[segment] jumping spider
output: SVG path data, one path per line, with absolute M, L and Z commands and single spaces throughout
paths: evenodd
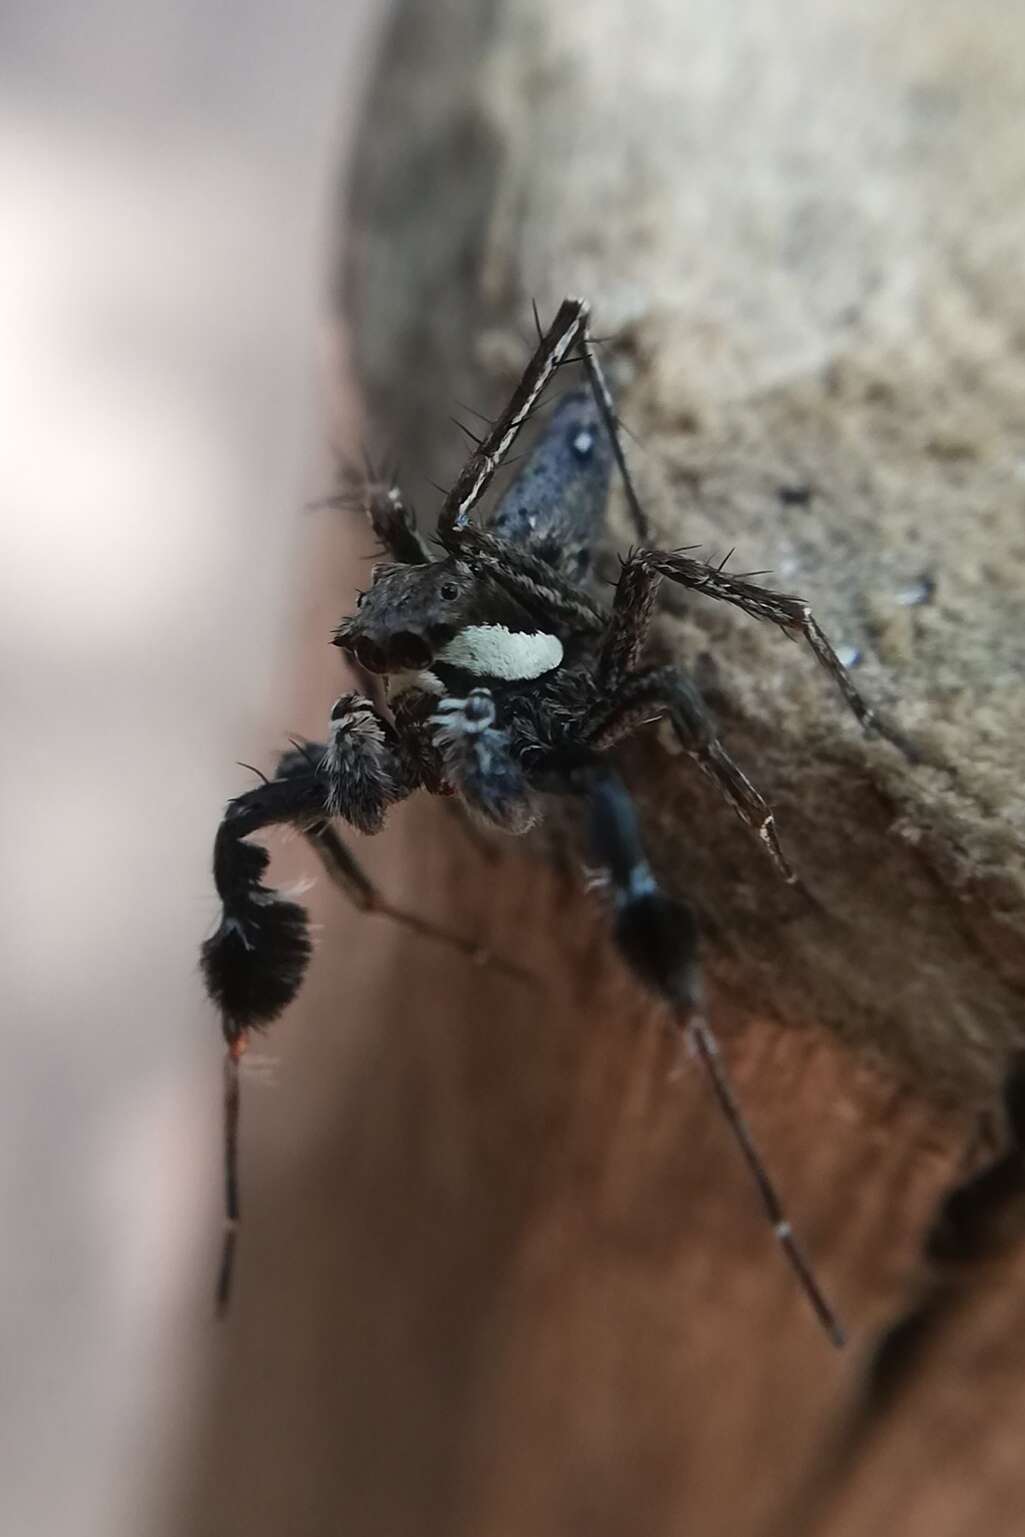
M 387 680 L 388 711 L 361 693 L 345 693 L 332 708 L 327 743 L 295 745 L 279 762 L 275 776 L 229 802 L 215 839 L 214 879 L 224 909 L 218 929 L 202 948 L 202 972 L 226 1036 L 227 1233 L 219 1286 L 221 1304 L 227 1299 L 238 1212 L 236 1161 L 239 1061 L 252 1031 L 268 1026 L 297 995 L 311 951 L 305 911 L 262 883 L 270 855 L 250 838 L 272 825 L 290 824 L 306 835 L 332 878 L 357 904 L 451 940 L 427 922 L 385 904 L 338 837 L 331 823 L 341 817 L 363 833 L 377 833 L 389 807 L 420 789 L 460 797 L 467 811 L 489 826 L 518 835 L 539 820 L 543 795 L 573 795 L 585 804 L 592 855 L 608 876 L 616 944 L 639 980 L 670 1008 L 710 1073 L 713 1088 L 747 1159 L 777 1237 L 831 1340 L 843 1343 L 842 1328 L 800 1252 L 731 1091 L 704 1013 L 695 921 L 685 902 L 660 890 L 647 861 L 631 799 L 607 751 L 642 723 L 660 716 L 760 841 L 785 882 L 795 882 L 763 798 L 725 750 L 694 685 L 681 667 L 641 665 L 657 591 L 664 577 L 772 623 L 810 646 L 865 729 L 878 725 L 802 598 L 781 595 L 686 554 L 648 548 L 648 527 L 623 455 L 620 424 L 588 330 L 588 305 L 568 298 L 543 334 L 506 409 L 472 453 L 438 515 L 436 558 L 422 541 L 397 487 L 371 489 L 365 510 L 390 559 L 377 567 L 356 612 L 338 625 L 333 640 L 367 672 Z M 557 369 L 572 358 L 582 362 L 588 387 L 562 399 L 534 452 L 489 519 L 473 524 L 471 514 Z M 586 585 L 591 551 L 604 516 L 613 462 L 619 467 L 639 545 L 624 558 L 610 611 Z

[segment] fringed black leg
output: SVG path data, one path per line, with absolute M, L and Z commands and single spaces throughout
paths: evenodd
M 218 1309 L 223 1312 L 229 1299 L 239 1211 L 237 1163 L 239 1104 L 239 1065 L 252 1033 L 270 1025 L 295 998 L 303 982 L 312 951 L 306 910 L 263 883 L 270 853 L 249 839 L 272 826 L 289 825 L 304 834 L 334 885 L 361 911 L 383 917 L 519 980 L 532 980 L 526 969 L 492 955 L 487 949 L 383 898 L 330 824 L 339 814 L 367 833 L 379 831 L 389 806 L 409 794 L 418 782 L 393 729 L 361 695 L 346 695 L 335 704 L 328 744 L 297 744 L 279 762 L 277 775 L 229 802 L 215 840 L 214 877 L 223 912 L 216 931 L 201 947 L 201 968 L 208 993 L 220 1013 L 226 1045 L 224 1107 L 226 1210 L 225 1240 L 217 1291 Z
M 247 1047 L 251 1031 L 265 1028 L 294 999 L 304 978 L 312 949 L 305 909 L 266 886 L 262 879 L 270 860 L 267 850 L 246 840 L 253 834 L 275 824 L 304 825 L 311 817 L 324 812 L 323 786 L 317 776 L 309 772 L 305 778 L 268 782 L 230 802 L 215 841 L 214 877 L 223 912 L 217 929 L 201 948 L 201 967 L 207 991 L 220 1013 L 226 1045 L 224 1068 L 224 1149 L 226 1200 L 225 1234 L 217 1287 L 217 1309 L 223 1314 L 230 1297 L 239 1215 L 237 1158 L 239 1111 L 239 1062 Z

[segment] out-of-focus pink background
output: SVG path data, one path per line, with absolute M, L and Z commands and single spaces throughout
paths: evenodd
M 235 758 L 265 762 L 283 727 L 274 702 L 294 664 L 290 641 L 310 560 L 303 501 L 325 483 L 325 442 L 341 365 L 326 321 L 329 253 L 338 235 L 339 177 L 369 72 L 385 0 L 218 6 L 109 0 L 73 6 L 22 1 L 0 11 L 0 557 L 2 658 L 3 1075 L 0 1531 L 111 1537 L 157 1530 L 211 1369 L 209 1296 L 219 1224 L 217 1030 L 191 961 L 215 913 L 207 872 L 211 835 L 222 801 L 241 781 Z

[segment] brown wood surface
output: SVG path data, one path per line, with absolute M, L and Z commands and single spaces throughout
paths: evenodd
M 966 1127 L 859 1062 L 831 1038 L 752 1019 L 726 1032 L 735 1077 L 797 1225 L 853 1333 L 841 1355 L 823 1338 L 782 1262 L 696 1063 L 673 1074 L 675 1046 L 608 952 L 604 926 L 588 900 L 511 849 L 483 871 L 455 841 L 448 817 L 437 808 L 406 816 L 398 860 L 416 855 L 418 879 L 468 931 L 491 941 L 519 934 L 546 987 L 537 994 L 459 966 L 425 946 L 378 934 L 331 910 L 310 1002 L 274 1045 L 284 1058 L 273 1097 L 249 1092 L 244 1171 L 248 1198 L 236 1309 L 226 1328 L 224 1374 L 201 1438 L 207 1462 L 195 1531 L 400 1533 L 762 1532 L 797 1502 L 852 1411 L 875 1330 L 908 1298 L 923 1221 L 959 1161 Z M 909 1459 L 891 1480 L 891 1498 L 909 1498 L 922 1468 Z M 954 1397 L 960 1424 L 978 1422 L 978 1407 Z
M 1020 132 L 1025 23 L 1013 7 L 834 3 L 573 5 L 405 0 L 382 60 L 355 180 L 360 227 L 345 279 L 357 363 L 374 419 L 420 474 L 450 475 L 458 452 L 438 449 L 451 400 L 498 401 L 525 352 L 529 303 L 583 290 L 620 341 L 610 352 L 662 544 L 741 545 L 740 567 L 771 565 L 815 602 L 838 641 L 864 649 L 859 681 L 916 735 L 934 766 L 908 767 L 889 746 L 860 740 L 807 657 L 741 618 L 676 605 L 655 644 L 696 667 L 740 756 L 778 808 L 787 845 L 823 905 L 819 916 L 796 910 L 710 788 L 650 738 L 624 756 L 662 873 L 701 907 L 715 1019 L 742 1097 L 797 1228 L 852 1331 L 846 1352 L 831 1351 L 782 1263 L 697 1064 L 684 1059 L 610 951 L 601 905 L 532 846 L 475 847 L 442 805 L 404 807 L 365 857 L 389 891 L 530 962 L 540 986 L 520 987 L 315 899 L 324 934 L 308 996 L 271 1038 L 282 1063 L 274 1096 L 247 1096 L 240 1282 L 191 1497 L 189 1529 L 199 1533 L 586 1537 L 1018 1533 L 1025 1503 L 1025 1353 L 1021 1251 L 967 1277 L 963 1296 L 886 1419 L 858 1421 L 865 1366 L 880 1332 L 917 1295 L 923 1230 L 937 1201 L 977 1155 L 977 1120 L 1023 1021 L 1020 651 L 1022 326 L 1018 259 L 1025 149 Z M 322 643 L 359 569 L 323 531 L 302 698 L 310 732 L 339 683 Z M 900 606 L 900 584 L 924 570 L 936 578 L 937 601 L 917 611 Z M 781 485 L 809 484 L 810 506 L 784 503 Z

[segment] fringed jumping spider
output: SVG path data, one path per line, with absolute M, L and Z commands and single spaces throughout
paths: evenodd
M 588 331 L 588 305 L 568 298 L 543 334 L 506 409 L 478 442 L 438 515 L 436 555 L 422 540 L 397 487 L 371 489 L 365 510 L 390 560 L 378 566 L 355 614 L 339 623 L 333 640 L 366 671 L 387 680 L 387 710 L 360 693 L 343 694 L 332 709 L 327 743 L 296 746 L 281 759 L 274 777 L 230 801 L 216 836 L 213 877 L 224 909 L 217 932 L 202 947 L 202 970 L 226 1037 L 227 1236 L 219 1289 L 221 1304 L 227 1299 L 238 1212 L 236 1171 L 238 1064 L 251 1032 L 269 1025 L 297 995 L 311 953 L 306 913 L 263 883 L 270 856 L 250 838 L 275 824 L 302 831 L 332 877 L 357 904 L 449 939 L 431 925 L 385 904 L 338 837 L 332 821 L 340 817 L 365 834 L 379 831 L 388 808 L 420 789 L 457 797 L 481 823 L 522 834 L 541 817 L 544 796 L 573 796 L 585 804 L 592 858 L 608 876 L 616 943 L 638 979 L 667 1005 L 702 1060 L 757 1183 L 767 1214 L 808 1298 L 833 1342 L 842 1344 L 843 1330 L 803 1258 L 729 1087 L 704 1010 L 695 921 L 684 901 L 661 890 L 647 861 L 634 807 L 607 751 L 641 724 L 660 716 L 760 841 L 784 881 L 794 882 L 766 803 L 723 747 L 693 682 L 678 665 L 645 666 L 642 659 L 658 589 L 665 578 L 778 625 L 787 635 L 806 641 L 866 730 L 877 724 L 802 598 L 781 595 L 686 554 L 648 548 L 648 526 L 626 464 L 617 414 Z M 477 524 L 469 519 L 554 373 L 571 359 L 582 363 L 588 386 L 562 400 L 529 459 L 490 517 Z M 586 580 L 615 462 L 640 546 L 625 557 L 610 609 L 598 602 Z

